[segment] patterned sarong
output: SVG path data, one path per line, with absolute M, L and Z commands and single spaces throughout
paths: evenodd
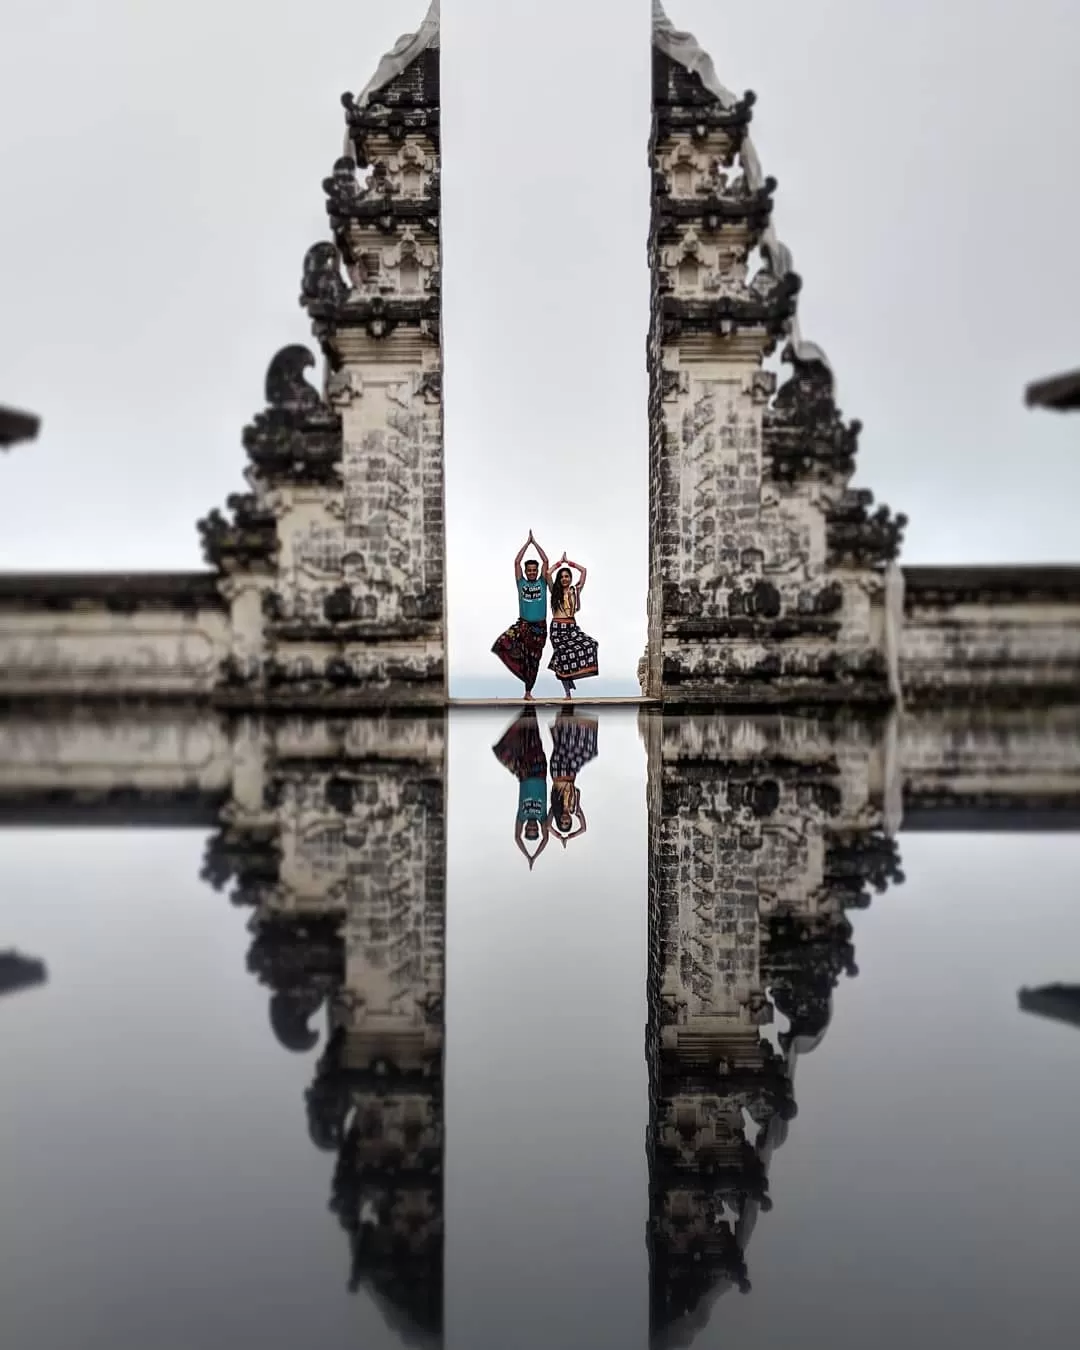
M 548 665 L 559 680 L 567 682 L 573 689 L 575 680 L 598 675 L 598 643 L 579 628 L 575 620 L 551 623 L 552 655 Z
M 493 749 L 496 758 L 520 781 L 525 781 L 533 778 L 547 780 L 548 764 L 535 708 L 525 708 L 507 729 Z
M 598 723 L 595 719 L 581 717 L 564 710 L 557 717 L 551 728 L 552 741 L 551 774 L 553 779 L 573 780 L 583 767 L 598 755 Z
M 547 639 L 547 625 L 545 621 L 533 622 L 519 618 L 510 628 L 500 636 L 492 647 L 492 651 L 515 677 L 522 681 L 527 692 L 531 692 L 537 678 L 540 662 Z

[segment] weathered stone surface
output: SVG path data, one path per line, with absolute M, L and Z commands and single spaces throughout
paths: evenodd
M 321 393 L 303 378 L 314 360 L 304 347 L 287 347 L 274 358 L 267 376 L 267 407 L 244 432 L 251 492 L 229 499 L 230 516 L 215 512 L 200 525 L 207 561 L 218 570 L 232 620 L 232 643 L 219 671 L 218 696 L 230 706 L 281 707 L 438 703 L 446 697 L 445 560 L 439 216 L 439 46 L 437 4 L 416 33 L 403 38 L 359 97 L 345 96 L 348 148 L 324 183 L 333 239 L 314 244 L 304 261 L 300 295 L 329 368 Z
M 271 990 L 271 1024 L 287 1049 L 310 1049 L 316 1036 L 311 1019 L 325 1006 L 328 1034 L 307 1099 L 308 1127 L 313 1143 L 337 1154 L 330 1203 L 350 1242 L 350 1288 L 365 1287 L 402 1330 L 438 1332 L 442 1321 L 443 1195 L 443 1058 L 445 966 L 445 714 L 423 719 L 367 718 L 341 724 L 293 722 L 277 734 L 260 804 L 231 813 L 229 828 L 238 839 L 249 829 L 259 859 L 269 816 L 274 821 L 278 868 L 257 893 L 249 966 Z
M 1074 702 L 1080 689 L 1080 567 L 1015 566 L 1011 567 L 906 568 L 904 614 L 900 653 L 900 672 L 904 701 L 913 706 L 986 701 L 1023 706 L 1051 701 Z
M 848 487 L 855 463 L 859 425 L 843 423 L 834 400 L 833 376 L 821 351 L 799 337 L 795 311 L 801 284 L 771 226 L 775 180 L 764 177 L 748 133 L 754 98 L 737 99 L 719 83 L 710 60 L 689 34 L 678 33 L 662 11 L 654 13 L 652 169 L 652 319 L 648 350 L 650 386 L 650 557 L 649 636 L 642 689 L 653 697 L 699 700 L 888 702 L 895 697 L 895 605 L 889 604 L 889 573 L 906 522 Z M 763 361 L 784 336 L 792 374 L 779 390 Z
M 230 648 L 230 619 L 210 576 L 199 574 L 121 574 L 30 576 L 11 574 L 0 578 L 0 697 L 38 699 L 51 696 L 93 699 L 127 696 L 172 698 L 209 695 L 216 685 L 220 664 Z
M 649 851 L 649 935 L 647 1056 L 650 1086 L 649 1168 L 650 1205 L 651 1330 L 667 1344 L 688 1344 L 707 1319 L 711 1301 L 728 1287 L 750 1288 L 745 1250 L 758 1213 L 769 1208 L 768 1163 L 796 1112 L 793 1081 L 797 1058 L 818 1044 L 830 1021 L 833 991 L 842 975 L 856 974 L 849 910 L 867 905 L 871 893 L 903 880 L 892 832 L 898 822 L 899 763 L 890 724 L 849 724 L 783 716 L 641 715 L 648 757 Z M 789 1025 L 774 1041 L 764 1033 L 778 1011 Z

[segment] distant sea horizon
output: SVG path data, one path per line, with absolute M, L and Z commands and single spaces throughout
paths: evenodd
M 506 676 L 472 676 L 451 674 L 449 684 L 450 697 L 460 699 L 520 699 L 523 692 L 521 684 Z M 640 697 L 641 691 L 637 680 L 602 676 L 578 681 L 575 698 L 613 698 Z M 553 678 L 542 674 L 533 692 L 538 699 L 562 697 L 561 685 Z

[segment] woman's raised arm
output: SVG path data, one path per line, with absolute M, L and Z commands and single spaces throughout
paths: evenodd
M 587 574 L 587 569 L 582 565 L 567 559 L 566 565 L 577 570 L 580 574 L 577 584 L 577 589 L 579 593 L 583 590 L 586 582 Z

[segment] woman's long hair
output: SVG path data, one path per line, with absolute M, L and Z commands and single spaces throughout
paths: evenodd
M 572 584 L 572 573 L 569 568 L 562 567 L 557 572 L 551 586 L 551 605 L 553 614 L 561 613 L 566 595 Z
M 577 804 L 575 789 L 572 784 L 561 784 L 553 782 L 550 795 L 552 826 L 558 836 L 565 839 L 573 830 L 573 812 L 572 807 Z M 569 819 L 570 824 L 564 828 L 561 823 L 563 818 Z

